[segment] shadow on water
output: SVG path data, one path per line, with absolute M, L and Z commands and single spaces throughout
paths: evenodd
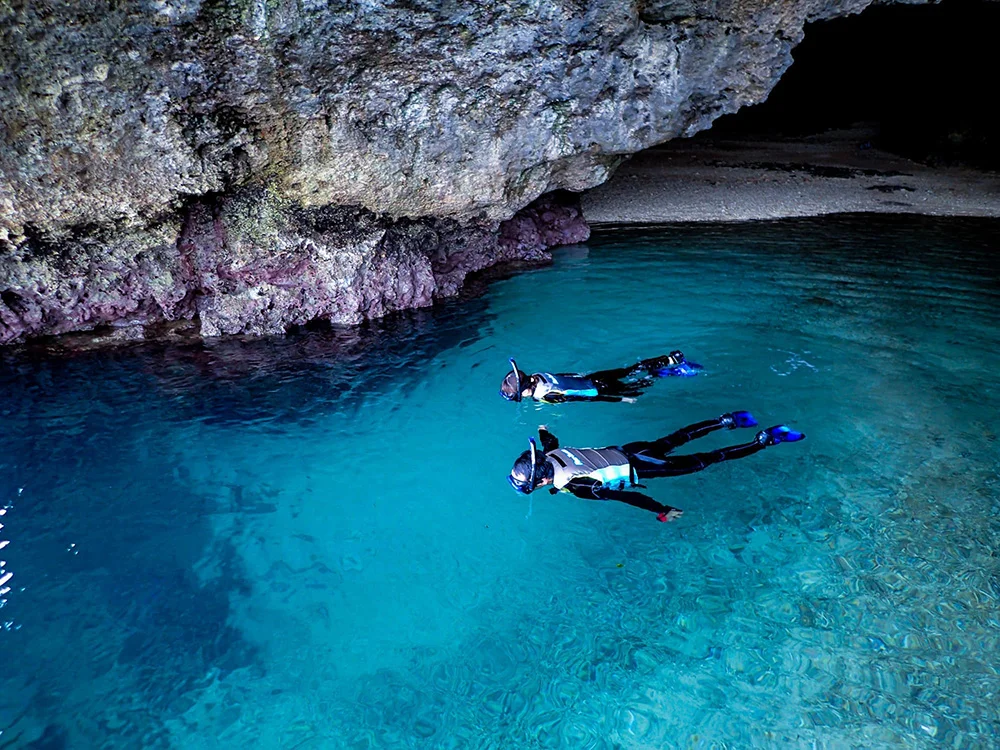
M 589 245 L 596 249 L 608 244 L 652 243 L 664 249 L 708 248 L 713 252 L 736 245 L 746 255 L 762 260 L 774 253 L 807 259 L 828 256 L 843 260 L 861 260 L 870 271 L 878 270 L 870 261 L 883 257 L 899 261 L 916 252 L 923 262 L 933 262 L 936 251 L 962 265 L 996 247 L 995 234 L 996 219 L 969 217 L 937 217 L 902 214 L 840 214 L 827 216 L 713 224 L 697 223 L 682 223 L 663 225 L 602 226 L 595 229 Z M 919 250 L 915 245 L 915 237 L 920 237 Z M 847 258 L 842 254 L 844 250 L 852 252 Z
M 74 398 L 113 400 L 115 395 L 100 387 L 113 381 L 119 390 L 124 383 L 130 393 L 140 391 L 144 400 L 158 400 L 166 411 L 162 416 L 180 420 L 201 419 L 214 423 L 235 423 L 260 420 L 295 421 L 312 419 L 334 411 L 361 409 L 366 399 L 388 388 L 405 387 L 421 378 L 421 368 L 442 351 L 475 343 L 480 330 L 491 319 L 485 299 L 468 299 L 443 303 L 434 308 L 405 311 L 359 325 L 292 333 L 283 337 L 252 339 L 232 337 L 189 344 L 144 343 L 100 351 L 84 351 L 56 358 L 29 349 L 0 358 L 0 392 L 6 392 L 9 407 L 17 410 L 19 401 L 38 409 L 37 398 L 49 398 L 68 387 L 80 389 L 95 370 L 105 373 L 103 383 Z
M 187 469 L 197 425 L 267 424 L 275 429 L 311 421 L 325 414 L 359 411 L 370 396 L 416 383 L 427 363 L 444 350 L 473 343 L 489 317 L 485 300 L 466 300 L 351 327 L 262 340 L 231 339 L 188 345 L 148 344 L 55 357 L 24 350 L 0 357 L 0 507 L 4 507 L 0 568 L 12 573 L 0 612 L 0 747 L 158 747 L 170 744 L 168 721 L 180 718 L 213 683 L 235 669 L 263 670 L 256 651 L 230 624 L 231 602 L 250 593 L 250 580 L 233 546 L 211 523 L 220 510 L 218 488 L 202 487 Z M 275 509 L 250 489 L 233 486 L 227 512 L 268 512 Z M 235 703 L 218 707 L 235 721 L 241 712 Z
M 0 634 L 5 652 L 18 654 L 12 673 L 4 676 L 5 697 L 0 704 L 5 731 L 3 737 L 30 739 L 41 730 L 37 747 L 59 747 L 59 736 L 73 738 L 65 746 L 92 746 L 97 737 L 116 736 L 116 745 L 153 747 L 166 743 L 158 721 L 183 705 L 185 695 L 214 675 L 252 664 L 253 652 L 228 624 L 230 596 L 248 588 L 243 574 L 225 540 L 215 540 L 206 522 L 211 500 L 180 479 L 170 463 L 174 455 L 169 436 L 155 434 L 147 421 L 105 413 L 96 420 L 66 413 L 64 420 L 40 420 L 5 428 L 3 466 L 7 552 L 13 587 L 3 612 L 8 631 Z M 62 392 L 68 410 L 75 409 L 72 386 Z M 112 379 L 102 382 L 105 388 L 115 387 Z

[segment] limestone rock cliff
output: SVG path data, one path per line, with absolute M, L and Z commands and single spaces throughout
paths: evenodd
M 346 320 L 428 300 L 456 289 L 465 271 L 545 247 L 500 240 L 496 227 L 539 196 L 557 189 L 579 191 L 603 182 L 627 154 L 706 128 L 718 116 L 764 99 L 787 66 L 807 21 L 862 11 L 873 0 L 491 0 L 475 3 L 432 0 L 0 0 L 0 342 L 97 325 L 199 316 L 205 332 L 272 331 L 309 316 Z M 581 239 L 586 232 L 560 213 L 558 239 Z M 395 286 L 363 281 L 373 265 L 385 279 L 399 271 Z M 255 295 L 268 299 L 269 311 L 250 314 L 244 302 Z M 475 262 L 447 261 L 452 252 L 468 259 L 470 243 L 480 246 Z M 445 267 L 452 276 L 428 282 Z

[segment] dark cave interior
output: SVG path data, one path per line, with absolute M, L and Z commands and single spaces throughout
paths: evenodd
M 945 0 L 941 4 L 876 6 L 854 16 L 807 25 L 804 41 L 793 51 L 794 62 L 765 102 L 719 119 L 701 138 L 780 137 L 800 137 L 864 122 L 875 128 L 874 146 L 935 166 L 960 165 L 1000 171 L 1000 118 L 996 114 L 996 88 L 1000 64 L 996 46 L 1000 23 L 1000 2 L 985 0 Z

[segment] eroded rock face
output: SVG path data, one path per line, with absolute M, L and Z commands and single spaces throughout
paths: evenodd
M 274 178 L 284 196 L 308 205 L 360 205 L 378 214 L 504 218 L 545 192 L 559 188 L 579 190 L 601 183 L 622 156 L 708 126 L 716 116 L 763 99 L 791 61 L 790 54 L 807 20 L 860 11 L 872 0 L 616 0 L 495 0 L 483 3 L 298 0 L 53 0 L 44 4 L 4 0 L 0 4 L 0 120 L 3 124 L 0 182 L 5 226 L 14 235 L 27 225 L 48 231 L 71 224 L 142 221 L 172 209 L 178 197 L 221 191 L 257 175 Z
M 15 316 L 25 330 L 63 330 L 73 316 L 104 320 L 110 317 L 187 314 L 193 304 L 208 331 L 230 331 L 252 292 L 229 297 L 227 277 L 204 275 L 199 253 L 173 250 L 208 235 L 198 202 L 221 203 L 223 215 L 251 193 L 275 198 L 252 209 L 264 222 L 273 202 L 288 220 L 265 237 L 239 237 L 211 258 L 259 258 L 251 276 L 267 287 L 274 306 L 258 322 L 267 331 L 283 310 L 311 308 L 349 317 L 384 309 L 391 294 L 418 305 L 432 295 L 427 267 L 407 261 L 397 269 L 406 282 L 374 285 L 337 309 L 294 296 L 297 281 L 283 257 L 314 255 L 301 287 L 349 295 L 356 274 L 386 274 L 389 261 L 358 257 L 356 269 L 304 219 L 310 209 L 355 205 L 381 218 L 358 220 L 358 247 L 393 258 L 444 239 L 469 245 L 540 195 L 561 188 L 578 191 L 603 182 L 625 155 L 707 127 L 715 117 L 763 99 L 789 63 L 806 21 L 860 11 L 872 0 L 516 0 L 457 3 L 446 0 L 130 0 L 53 0 L 44 3 L 0 0 L 0 276 L 8 321 Z M 64 314 L 58 326 L 44 324 L 45 313 L 78 282 L 103 298 L 101 310 Z M 434 224 L 443 218 L 469 228 L 469 239 Z M 423 229 L 390 220 L 424 217 Z M 214 293 L 196 298 L 200 283 Z
M 53 244 L 37 240 L 25 240 L 0 263 L 0 344 L 23 341 L 31 337 L 112 326 L 118 329 L 117 338 L 142 338 L 148 326 L 169 321 L 198 320 L 201 335 L 282 333 L 290 326 L 323 320 L 335 323 L 352 323 L 399 309 L 428 306 L 436 298 L 457 294 L 467 274 L 507 260 L 546 261 L 545 247 L 584 241 L 590 234 L 577 206 L 551 197 L 538 201 L 495 230 L 460 225 L 452 220 L 390 220 L 359 208 L 303 208 L 260 190 L 243 190 L 231 195 L 196 202 L 187 209 L 185 219 L 120 237 L 65 238 Z

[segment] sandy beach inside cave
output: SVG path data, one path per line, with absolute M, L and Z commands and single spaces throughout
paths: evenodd
M 860 128 L 795 139 L 773 140 L 683 139 L 639 153 L 622 165 L 608 182 L 582 195 L 583 213 L 591 225 L 743 221 L 862 212 L 922 214 L 926 215 L 1000 217 L 1000 173 L 957 167 L 933 167 L 871 147 L 871 133 Z

